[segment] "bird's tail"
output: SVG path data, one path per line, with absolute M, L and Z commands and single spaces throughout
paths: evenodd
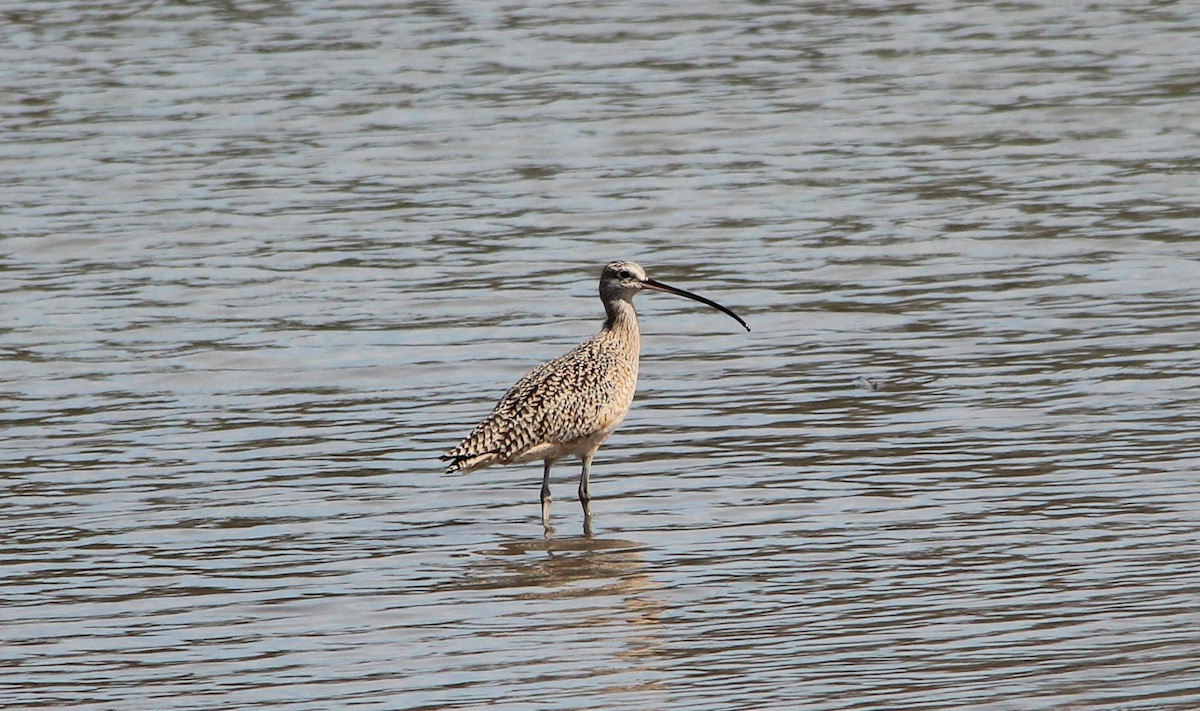
M 440 460 L 449 462 L 445 473 L 470 472 L 485 467 L 500 460 L 501 453 L 496 451 L 481 453 L 459 453 L 454 449 L 439 457 Z

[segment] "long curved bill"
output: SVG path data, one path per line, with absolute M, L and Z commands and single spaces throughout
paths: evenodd
M 749 332 L 750 328 L 744 320 L 731 310 L 724 306 L 706 298 L 685 290 L 663 283 L 651 278 L 647 278 L 641 282 L 644 288 L 673 294 L 685 297 L 707 305 L 724 313 L 736 320 Z

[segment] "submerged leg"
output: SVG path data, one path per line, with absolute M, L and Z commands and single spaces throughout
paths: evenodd
M 544 460 L 544 472 L 540 498 L 541 502 L 541 511 L 542 521 L 544 528 L 550 528 L 549 517 L 549 512 L 551 500 L 550 479 L 551 468 L 553 464 L 553 460 Z
M 590 454 L 582 457 L 582 468 L 578 492 L 580 502 L 582 506 L 585 519 L 585 525 L 589 524 L 591 515 L 590 504 L 591 497 L 588 489 L 591 463 L 593 455 Z

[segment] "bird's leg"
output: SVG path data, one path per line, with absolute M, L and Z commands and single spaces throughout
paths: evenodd
M 580 502 L 582 506 L 585 519 L 585 524 L 590 523 L 591 512 L 590 507 L 590 501 L 591 499 L 588 488 L 592 455 L 582 456 L 582 468 L 578 492 Z
M 545 460 L 544 465 L 544 472 L 540 498 L 541 502 L 541 512 L 543 527 L 550 529 L 549 512 L 551 500 L 550 479 L 550 473 L 553 462 L 550 460 Z

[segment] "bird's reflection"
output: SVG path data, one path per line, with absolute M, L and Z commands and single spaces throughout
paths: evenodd
M 470 570 L 473 587 L 508 591 L 516 598 L 535 598 L 544 600 L 590 598 L 607 601 L 594 609 L 589 605 L 587 619 L 564 617 L 564 625 L 610 624 L 615 620 L 625 620 L 628 633 L 621 652 L 616 655 L 624 666 L 634 660 L 658 657 L 664 646 L 658 633 L 664 605 L 656 594 L 657 584 L 648 571 L 644 555 L 649 548 L 646 544 L 622 538 L 585 535 L 569 537 L 520 538 L 506 541 L 480 552 Z
M 564 537 L 553 536 L 553 529 L 548 529 L 543 538 L 521 538 L 503 542 L 494 548 L 484 551 L 480 563 L 492 569 L 488 576 L 493 584 L 502 587 L 521 587 L 533 585 L 565 590 L 573 583 L 583 581 L 607 581 L 607 585 L 635 591 L 649 589 L 651 582 L 643 567 L 642 554 L 646 548 L 644 544 L 624 539 L 591 535 Z

